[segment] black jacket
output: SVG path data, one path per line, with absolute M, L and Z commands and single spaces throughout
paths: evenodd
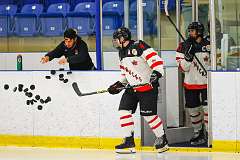
M 59 57 L 64 56 L 67 58 L 69 65 L 70 70 L 91 70 L 95 69 L 94 65 L 90 57 L 88 50 L 87 44 L 79 37 L 78 36 L 76 42 L 72 48 L 67 48 L 65 45 L 64 41 L 63 41 L 53 50 L 46 54 L 46 56 L 49 56 L 49 59 L 50 61 L 55 58 L 61 58 Z

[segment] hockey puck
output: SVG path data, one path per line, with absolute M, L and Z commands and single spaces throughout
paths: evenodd
M 29 100 L 30 104 L 33 105 L 34 104 L 33 100 Z
M 48 96 L 45 101 L 45 103 L 47 103 L 51 101 L 51 97 Z
M 68 81 L 68 79 L 64 79 L 64 81 L 62 82 L 67 83 Z
M 67 75 L 72 74 L 72 71 L 68 71 L 67 74 Z
M 23 84 L 18 84 L 18 91 L 21 92 L 22 92 L 23 88 Z
M 4 87 L 5 90 L 8 90 L 9 89 L 9 85 L 7 84 L 5 84 Z
M 36 100 L 39 100 L 40 98 L 39 94 L 38 96 L 37 94 L 35 97 Z
M 44 104 L 44 100 L 42 99 L 40 99 L 40 103 Z
M 43 106 L 42 108 L 42 105 L 38 105 L 37 109 L 40 110 L 42 110 Z
M 59 71 L 64 71 L 64 68 L 60 68 Z
M 27 92 L 28 90 L 28 88 L 26 88 L 22 91 Z
M 28 105 L 30 105 L 30 100 L 27 100 L 26 103 Z
M 56 73 L 56 71 L 54 70 L 52 70 L 50 71 L 51 75 L 55 75 Z
M 32 90 L 36 89 L 35 88 L 35 85 L 31 85 L 30 88 Z
M 46 79 L 51 79 L 51 76 L 45 76 Z
M 65 76 L 63 74 L 59 74 L 59 78 L 63 78 Z
M 16 92 L 17 88 L 18 87 L 14 87 L 13 92 Z
M 64 78 L 59 78 L 60 81 L 64 81 Z

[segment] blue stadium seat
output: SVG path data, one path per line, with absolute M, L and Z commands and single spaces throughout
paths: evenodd
M 63 3 L 67 3 L 70 1 L 68 0 L 44 0 L 44 7 L 46 12 L 48 8 L 51 4 Z
M 102 26 L 103 35 L 112 35 L 112 34 L 115 30 L 123 25 L 123 20 L 124 6 L 123 1 L 114 1 L 110 2 L 106 2 L 103 6 L 102 13 L 103 13 Z
M 14 18 L 15 22 L 15 29 L 14 31 L 17 36 L 31 36 L 38 35 L 39 31 L 39 18 L 38 20 L 39 15 L 43 12 L 43 5 L 41 4 L 28 4 L 24 5 L 20 13 L 15 14 Z
M 58 3 L 56 4 L 52 4 L 48 7 L 47 12 L 48 13 L 44 13 L 40 14 L 40 21 L 41 29 L 40 31 L 42 35 L 47 36 L 61 36 L 66 28 L 66 23 L 65 18 L 70 9 L 70 7 L 69 3 Z
M 17 6 L 15 5 L 0 5 L 0 36 L 8 36 L 12 34 L 13 30 L 13 16 L 17 11 Z
M 68 13 L 66 17 L 67 17 L 68 24 L 68 28 L 74 28 L 78 30 L 78 34 L 81 35 L 88 35 L 93 34 L 94 30 L 94 26 L 95 22 L 94 18 L 95 14 L 95 3 L 93 2 L 85 2 L 77 4 L 73 12 Z
M 0 5 L 5 5 L 14 4 L 14 0 L 1 0 L 0 3 Z
M 152 35 L 157 33 L 156 22 L 156 1 L 154 0 L 144 0 L 143 3 L 143 31 L 145 35 Z M 129 19 L 130 17 L 129 23 L 129 27 L 133 34 L 137 33 L 136 32 L 137 27 L 137 20 L 136 22 L 137 16 L 137 2 L 135 1 L 131 3 L 129 13 L 130 11 L 130 14 Z

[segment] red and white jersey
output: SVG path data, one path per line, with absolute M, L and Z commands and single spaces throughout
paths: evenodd
M 163 62 L 163 61 L 155 50 L 142 41 L 138 41 L 134 42 L 135 41 L 130 41 L 130 43 L 127 47 L 127 49 L 119 52 L 120 60 L 121 78 L 121 82 L 124 83 L 128 83 L 133 86 L 134 85 L 139 85 L 143 84 L 150 83 L 150 77 L 153 71 L 153 70 L 157 71 L 162 74 L 162 77 L 164 75 Z M 140 89 L 139 91 L 144 91 L 144 89 L 142 90 Z
M 179 45 L 176 52 L 176 61 L 179 68 L 185 74 L 184 83 L 184 87 L 187 89 L 206 89 L 207 87 L 207 74 L 200 65 L 199 62 L 198 63 L 195 57 L 192 62 L 189 62 L 184 59 L 184 54 L 186 51 L 186 42 L 183 42 L 179 44 Z M 206 70 L 210 69 L 211 62 L 210 61 L 210 53 L 207 51 L 203 51 L 202 46 L 203 48 L 207 45 L 209 45 L 209 40 L 208 42 L 205 38 L 201 43 L 201 48 L 196 49 L 195 55 Z

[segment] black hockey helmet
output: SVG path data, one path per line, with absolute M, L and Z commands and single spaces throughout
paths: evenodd
M 131 40 L 131 33 L 129 29 L 125 27 L 121 27 L 117 29 L 113 34 L 113 39 L 120 39 L 122 36 L 126 42 L 126 40 Z
M 65 38 L 75 39 L 77 36 L 77 31 L 76 30 L 72 28 L 69 28 L 65 30 L 64 35 Z
M 188 26 L 188 30 L 193 29 L 197 30 L 196 31 L 199 36 L 203 36 L 204 32 L 204 25 L 202 23 L 198 22 L 195 21 L 195 22 L 190 23 Z

